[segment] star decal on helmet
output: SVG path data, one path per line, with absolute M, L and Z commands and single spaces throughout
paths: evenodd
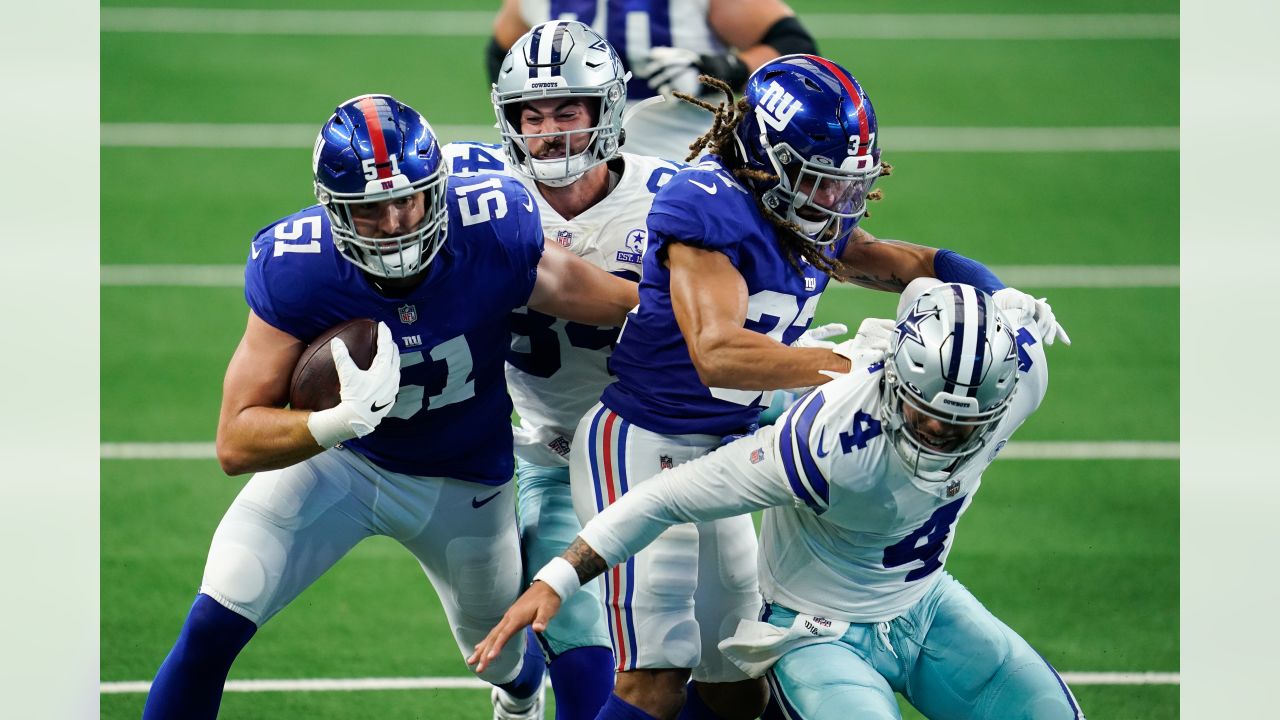
M 1009 348 L 1005 360 L 1010 361 L 1017 359 L 1020 347 L 1011 328 L 1007 324 L 1001 323 L 1000 330 L 1009 338 Z
M 936 307 L 921 311 L 918 304 L 909 311 L 908 316 L 896 325 L 897 335 L 895 346 L 895 353 L 908 339 L 923 346 L 924 340 L 919 331 L 920 322 L 940 315 L 940 309 Z

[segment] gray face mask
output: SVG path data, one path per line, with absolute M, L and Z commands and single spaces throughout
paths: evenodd
M 588 170 L 618 155 L 623 138 L 622 129 L 626 98 L 626 82 L 630 78 L 613 48 L 587 25 L 573 21 L 553 21 L 536 26 L 518 40 L 508 52 L 492 90 L 492 99 L 504 150 L 511 166 L 536 181 L 553 186 L 562 186 L 574 182 Z M 596 121 L 590 127 L 535 133 L 521 133 L 520 114 L 526 103 L 546 99 L 579 99 L 595 110 Z M 563 157 L 538 159 L 533 151 L 548 138 L 559 138 L 565 150 L 582 147 L 577 153 L 565 152 Z
M 1015 341 L 1009 324 L 989 296 L 968 285 L 940 284 L 926 291 L 900 310 L 892 351 L 886 359 L 881 411 L 886 431 L 896 454 L 913 475 L 927 481 L 944 481 L 985 446 L 1008 411 L 1016 389 L 1018 359 Z M 906 418 L 907 405 L 917 423 L 930 419 L 943 423 L 944 438 L 950 430 L 965 438 L 952 447 L 938 448 L 916 436 Z M 953 426 L 968 426 L 967 434 Z

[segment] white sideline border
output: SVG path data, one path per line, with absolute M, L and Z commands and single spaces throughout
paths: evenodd
M 1009 460 L 1180 460 L 1180 443 L 1175 441 L 1119 441 L 1097 442 L 1059 441 L 1013 441 L 1000 452 L 1000 459 Z M 105 442 L 100 444 L 100 460 L 216 460 L 215 444 L 211 442 Z
M 100 11 L 101 32 L 213 34 L 452 36 L 487 37 L 492 33 L 493 11 L 354 11 L 103 7 Z M 1179 14 L 888 14 L 804 13 L 800 19 L 816 39 L 911 40 L 1173 40 L 1179 39 Z
M 952 127 L 901 126 L 893 128 L 881 139 L 892 152 L 1000 152 L 1023 153 L 1074 152 L 1085 146 L 1092 152 L 1173 152 L 1179 150 L 1179 127 L 1141 126 L 1125 127 Z M 100 147 L 270 149 L 313 148 L 318 125 L 313 124 L 275 123 L 265 124 L 219 123 L 101 123 L 100 128 Z M 432 127 L 443 142 L 466 140 L 498 142 L 498 135 L 494 125 L 440 124 Z
M 490 685 L 475 677 L 422 677 L 418 678 L 336 678 L 228 680 L 223 688 L 227 692 L 300 692 L 410 690 L 416 689 L 475 690 L 488 689 Z M 1156 672 L 1061 672 L 1061 678 L 1070 685 L 1180 685 L 1180 673 Z M 149 692 L 150 681 L 100 682 L 100 694 L 139 694 Z
M 1180 283 L 1178 266 L 1145 265 L 1117 266 L 1012 265 L 991 267 L 994 273 L 1012 287 L 1042 289 L 1069 288 L 1128 288 L 1153 287 L 1176 288 Z M 101 266 L 100 285 L 106 287 L 243 287 L 244 265 L 137 265 L 117 264 Z M 853 291 L 855 286 L 845 283 L 832 283 L 826 291 L 836 293 Z

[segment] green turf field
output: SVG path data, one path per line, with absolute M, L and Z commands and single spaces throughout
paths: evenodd
M 997 266 L 1087 266 L 1101 275 L 1113 267 L 1178 266 L 1178 157 L 1176 151 L 974 152 L 894 152 L 894 128 L 1177 128 L 1178 40 L 1170 38 L 942 40 L 819 37 L 820 48 L 852 70 L 874 99 L 892 175 L 878 185 L 886 195 L 863 225 L 877 235 L 949 247 Z M 223 372 L 248 311 L 236 286 L 123 285 L 109 279 L 119 266 L 241 264 L 256 229 L 312 202 L 308 142 L 289 148 L 102 147 L 101 429 L 104 449 L 123 443 L 208 443 L 213 440 Z M 965 517 L 948 569 L 1064 673 L 1177 673 L 1178 669 L 1178 462 L 1171 459 L 1098 459 L 1095 454 L 1079 460 L 1006 459 L 988 471 L 981 498 Z M 391 92 L 421 110 L 444 134 L 492 122 L 482 64 L 483 35 L 372 37 L 107 31 L 100 38 L 103 130 L 125 123 L 280 124 L 318 127 L 336 103 L 362 92 Z M 102 460 L 101 466 L 101 716 L 138 718 L 145 695 L 117 684 L 150 680 L 174 639 L 195 593 L 212 531 L 245 479 L 225 477 L 211 458 Z M 1014 440 L 1054 443 L 1178 442 L 1178 289 L 1171 283 L 1126 282 L 1124 271 L 1097 287 L 1025 286 L 1049 297 L 1075 345 L 1048 348 L 1052 379 L 1045 403 Z M 379 537 L 360 546 L 256 635 L 233 669 L 231 679 L 458 678 L 467 676 L 432 591 L 413 559 L 394 542 Z M 221 718 L 487 718 L 487 693 L 480 689 L 230 692 Z M 982 0 L 962 6 L 937 0 L 859 8 L 843 0 L 796 0 L 801 17 L 816 13 L 1177 13 L 1177 3 Z M 1072 684 L 1090 719 L 1177 717 L 1177 681 L 1139 684 Z M 854 289 L 827 293 L 818 322 L 891 314 L 894 297 Z M 280 0 L 111 0 L 103 5 L 105 28 L 115 7 L 298 8 Z M 380 0 L 377 10 L 492 11 L 498 2 Z M 306 8 L 351 10 L 350 2 L 308 0 Z

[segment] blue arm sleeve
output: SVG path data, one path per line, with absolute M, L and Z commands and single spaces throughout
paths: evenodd
M 941 281 L 969 284 L 989 294 L 1007 287 L 993 272 L 980 262 L 973 260 L 947 249 L 939 249 L 935 255 L 934 264 L 935 276 Z

